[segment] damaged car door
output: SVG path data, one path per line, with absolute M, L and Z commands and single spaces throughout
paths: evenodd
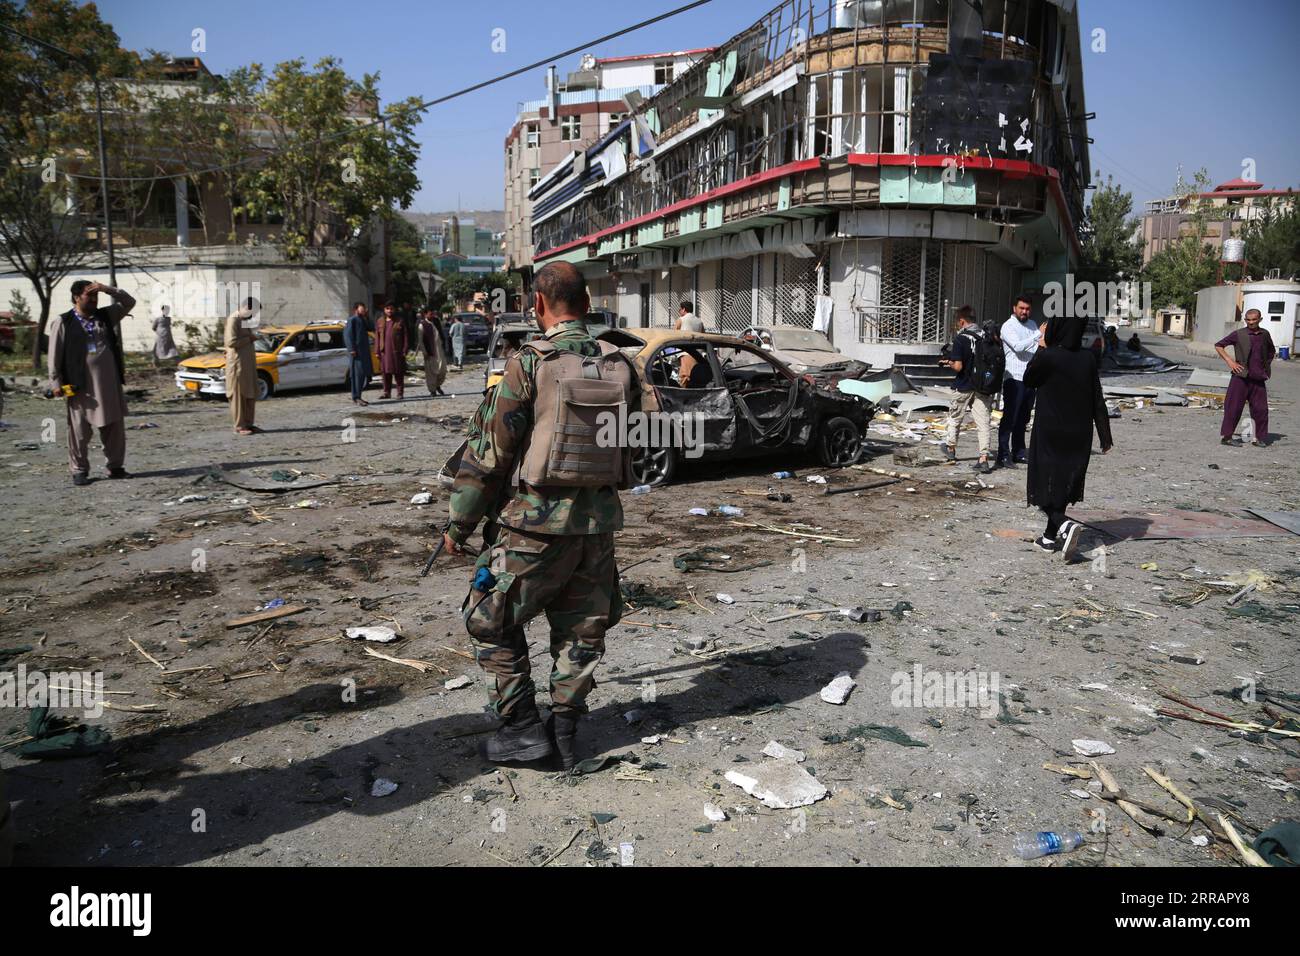
M 801 400 L 799 377 L 757 347 L 746 345 L 714 345 L 711 350 L 717 380 L 728 392 L 736 411 L 736 450 L 763 452 L 793 445 L 806 445 L 811 434 L 807 403 Z
M 735 445 L 737 429 L 734 404 L 726 388 L 715 384 L 715 374 L 707 343 L 687 341 L 666 342 L 645 362 L 643 388 L 650 393 L 650 400 L 643 404 L 643 410 L 657 412 L 651 418 L 658 423 L 655 430 L 660 441 L 652 441 L 634 455 L 632 465 L 634 481 L 640 485 L 656 485 L 670 482 L 680 459 L 695 459 L 712 452 L 729 450 Z

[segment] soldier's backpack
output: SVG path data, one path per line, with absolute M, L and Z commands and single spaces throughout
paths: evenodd
M 975 392 L 982 394 L 995 394 L 1001 390 L 1005 371 L 1005 357 L 1000 337 L 986 328 L 982 333 L 964 332 L 971 339 L 972 363 L 969 379 Z
M 607 440 L 611 434 L 620 435 L 627 427 L 627 407 L 637 385 L 633 367 L 615 345 L 598 341 L 602 354 L 588 357 L 559 347 L 542 337 L 524 345 L 542 358 L 535 368 L 534 425 L 518 471 L 520 480 L 530 485 L 570 487 L 628 487 L 630 472 L 630 452 L 621 442 Z

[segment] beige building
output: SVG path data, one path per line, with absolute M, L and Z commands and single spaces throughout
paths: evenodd
M 1146 203 L 1140 229 L 1144 267 L 1156 255 L 1181 238 L 1193 235 L 1194 227 L 1191 219 L 1198 203 L 1210 212 L 1205 241 L 1219 251 L 1226 239 L 1240 235 L 1249 222 L 1260 217 L 1272 205 L 1293 200 L 1297 193 L 1290 189 L 1264 189 L 1260 183 L 1243 179 L 1234 179 L 1216 186 L 1211 192 L 1170 197 Z
M 577 70 L 561 79 L 553 67 L 547 79 L 548 96 L 520 104 L 515 122 L 505 140 L 505 232 L 502 246 L 508 270 L 528 267 L 532 259 L 530 190 L 576 151 L 585 150 L 625 120 L 628 108 L 623 98 L 632 93 L 648 98 L 712 50 L 706 49 L 605 58 L 584 55 Z

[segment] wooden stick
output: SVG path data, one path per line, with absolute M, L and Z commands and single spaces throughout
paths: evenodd
M 1054 764 L 1046 761 L 1041 767 L 1046 770 L 1070 776 L 1080 779 L 1088 780 L 1093 778 L 1093 774 L 1086 770 L 1066 765 Z
M 1155 712 L 1163 716 L 1186 720 L 1217 727 L 1240 730 L 1252 733 L 1270 733 L 1291 738 L 1300 738 L 1300 732 L 1265 726 L 1254 722 L 1241 722 L 1226 720 L 1216 720 L 1204 718 L 1159 707 Z
M 1235 721 L 1235 719 L 1225 714 L 1208 710 L 1182 698 L 1167 692 L 1161 690 L 1160 696 L 1192 709 L 1226 721 Z
M 886 480 L 838 488 L 827 488 L 823 495 L 827 496 L 859 491 L 871 490 L 895 484 L 900 482 L 904 479 L 898 478 L 885 479 Z
M 276 608 L 262 611 L 225 621 L 225 629 L 232 629 L 251 624 L 259 624 L 267 621 L 300 613 L 309 610 L 308 606 L 294 605 L 284 605 Z
M 1120 789 L 1117 779 L 1107 770 L 1095 761 L 1089 761 L 1090 765 L 1107 791 L 1111 791 L 1114 795 L 1114 802 L 1136 823 L 1145 830 L 1155 836 L 1160 836 L 1164 832 L 1156 825 L 1143 820 L 1139 815 L 1139 808 L 1130 801 L 1119 797 Z
M 162 671 L 167 671 L 166 665 L 160 662 L 141 647 L 141 645 L 132 638 L 128 638 L 129 641 L 139 653 L 155 665 Z
M 795 532 L 757 523 L 732 521 L 728 522 L 734 526 L 755 528 L 773 533 L 777 533 L 790 536 L 825 541 L 832 541 L 856 543 L 861 539 L 816 534 L 811 532 Z
M 1192 823 L 1196 818 L 1198 812 L 1194 803 L 1180 791 L 1168 778 L 1149 767 L 1143 767 L 1144 772 L 1155 782 L 1169 793 L 1188 810 L 1187 823 Z
M 431 669 L 436 669 L 444 675 L 448 675 L 449 671 L 434 663 L 420 660 L 399 658 L 387 655 L 368 646 L 362 649 L 369 655 L 383 660 L 413 668 L 423 673 Z
M 548 865 L 556 859 L 569 848 L 580 834 L 584 831 L 585 827 L 578 827 L 570 837 L 568 841 L 543 862 L 538 866 L 543 867 Z
M 1257 852 L 1245 844 L 1235 829 L 1223 814 L 1218 814 L 1218 821 L 1232 843 L 1248 866 L 1265 867 L 1269 866 Z
M 445 650 L 474 662 L 475 659 L 473 655 L 458 649 L 456 649 L 446 645 L 439 645 Z

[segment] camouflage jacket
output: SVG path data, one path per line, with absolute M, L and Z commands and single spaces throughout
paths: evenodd
M 541 534 L 582 535 L 618 531 L 623 527 L 623 513 L 617 490 L 609 486 L 598 488 L 564 487 L 542 488 L 519 482 L 517 487 L 508 487 L 533 424 L 534 372 L 540 357 L 530 349 L 523 349 L 508 360 L 501 382 L 484 398 L 469 429 L 467 447 L 451 493 L 449 537 L 463 544 L 484 517 L 505 526 Z M 557 347 L 595 357 L 601 350 L 579 319 L 558 323 L 546 336 Z M 639 393 L 635 389 L 630 412 L 639 408 Z

